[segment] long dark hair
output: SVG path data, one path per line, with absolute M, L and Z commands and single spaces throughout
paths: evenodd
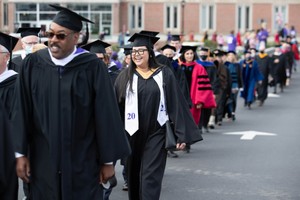
M 186 61 L 185 57 L 184 59 L 184 54 L 189 50 L 192 50 L 194 54 L 193 61 L 197 60 L 198 58 L 197 54 L 196 56 L 197 53 L 191 49 L 187 49 L 187 50 L 183 51 L 179 58 L 184 64 Z
M 125 98 L 127 85 L 129 82 L 129 90 L 132 91 L 134 91 L 132 89 L 133 75 L 136 68 L 137 67 L 135 63 L 133 61 L 131 56 L 131 60 L 128 68 L 124 69 L 119 75 L 116 80 L 116 89 L 118 96 L 118 101 L 121 102 L 123 98 L 124 100 Z M 163 66 L 156 60 L 155 54 L 152 48 L 148 46 L 146 46 L 147 49 L 149 53 L 149 58 L 148 62 L 150 70 L 151 69 L 156 69 Z

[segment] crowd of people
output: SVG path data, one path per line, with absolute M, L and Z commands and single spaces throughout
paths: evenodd
M 202 140 L 202 134 L 222 125 L 223 120 L 236 121 L 238 117 L 236 108 L 239 95 L 243 98 L 245 107 L 251 109 L 254 103 L 258 101 L 258 106 L 263 106 L 268 96 L 268 90 L 271 85 L 275 94 L 279 85 L 281 93 L 290 83 L 292 73 L 296 71 L 299 58 L 296 36 L 290 31 L 275 48 L 274 53 L 268 54 L 266 47 L 268 34 L 263 28 L 258 34 L 259 45 L 252 46 L 250 40 L 241 59 L 236 52 L 236 43 L 241 42 L 232 31 L 227 40 L 228 50 L 224 50 L 224 40 L 218 36 L 214 36 L 219 44 L 217 49 L 195 46 L 183 45 L 180 35 L 172 35 L 162 46 L 158 46 L 159 32 L 144 30 L 129 37 L 130 44 L 122 46 L 124 57 L 123 61 L 118 59 L 118 52 L 113 52 L 110 44 L 102 40 L 96 40 L 89 43 L 79 42 L 83 23 L 91 23 L 91 21 L 64 7 L 53 5 L 49 5 L 58 11 L 45 35 L 48 39 L 47 44 L 39 44 L 38 35 L 40 28 L 23 28 L 19 29 L 24 54 L 12 59 L 12 52 L 19 39 L 0 32 L 0 160 L 0 199 L 13 200 L 18 199 L 18 178 L 22 179 L 25 199 L 64 199 L 108 199 L 116 183 L 114 167 L 117 161 L 122 160 L 124 181 L 123 190 L 128 191 L 128 198 L 132 200 L 150 200 L 159 199 L 167 157 L 178 157 L 175 151 L 166 149 L 166 123 L 171 122 L 176 140 L 176 149 L 190 153 L 193 144 Z

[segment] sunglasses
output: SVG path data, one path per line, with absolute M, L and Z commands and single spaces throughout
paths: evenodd
M 75 32 L 68 33 L 70 34 L 62 33 L 57 33 L 57 34 L 53 32 L 46 32 L 46 36 L 48 39 L 52 39 L 55 35 L 58 40 L 62 40 L 67 39 L 65 38 L 72 34 Z

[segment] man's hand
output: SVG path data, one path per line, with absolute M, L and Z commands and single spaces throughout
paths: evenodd
M 16 159 L 16 168 L 17 176 L 23 180 L 24 182 L 29 183 L 30 179 L 29 181 L 30 173 L 30 164 L 28 159 L 24 156 L 21 157 L 17 158 Z
M 105 165 L 105 164 L 101 166 L 100 173 L 100 183 L 105 183 L 115 174 L 114 165 L 110 164 L 112 165 Z
M 177 143 L 176 148 L 176 149 L 180 150 L 184 150 L 186 147 L 186 143 Z

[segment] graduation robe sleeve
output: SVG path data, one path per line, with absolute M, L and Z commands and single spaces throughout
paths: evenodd
M 16 199 L 15 194 L 12 194 L 17 192 L 15 186 L 14 181 L 17 182 L 17 179 L 15 171 L 15 161 L 12 143 L 11 133 L 10 130 L 10 126 L 5 108 L 4 107 L 1 100 L 0 101 L 0 199 Z
M 168 114 L 170 119 L 174 124 L 174 131 L 179 143 L 186 142 L 184 143 L 191 144 L 203 140 L 201 133 L 198 127 L 195 123 L 191 114 L 188 104 L 181 91 L 174 75 L 168 67 L 163 67 L 163 73 L 164 85 L 166 96 L 166 105 Z
M 193 70 L 192 77 L 191 88 L 190 92 L 193 105 L 203 104 L 203 108 L 215 108 L 216 104 L 215 100 L 213 96 L 213 92 L 211 84 L 207 73 L 204 67 L 196 63 Z
M 6 145 L 7 141 L 8 125 L 8 121 L 7 117 L 6 112 L 2 104 L 2 102 L 0 99 L 0 196 L 1 198 L 1 194 L 4 193 L 7 182 L 7 169 L 8 171 L 7 161 L 6 157 L 7 153 Z

